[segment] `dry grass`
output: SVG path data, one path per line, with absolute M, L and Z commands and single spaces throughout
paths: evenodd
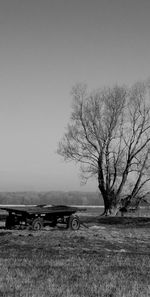
M 82 219 L 88 228 L 82 226 L 80 230 L 76 232 L 58 228 L 44 230 L 40 232 L 22 231 L 17 230 L 9 231 L 2 229 L 0 231 L 0 296 L 29 297 L 45 297 L 49 296 L 54 297 L 109 297 L 129 297 L 150 296 L 150 234 L 149 230 L 150 222 L 141 219 L 140 223 L 134 220 L 128 218 L 119 219 L 117 225 L 114 218 L 102 220 L 104 219 L 90 216 L 84 217 L 82 215 Z

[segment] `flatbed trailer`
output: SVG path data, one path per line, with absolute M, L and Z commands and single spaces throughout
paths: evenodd
M 78 230 L 80 227 L 80 222 L 79 218 L 75 213 L 77 212 L 84 211 L 87 209 L 70 206 L 62 205 L 55 205 L 51 206 L 43 205 L 37 205 L 37 206 L 9 207 L 0 207 L 0 209 L 7 211 L 8 215 L 6 217 L 6 221 L 5 223 L 6 229 L 11 229 L 19 227 L 20 228 L 28 228 L 34 230 L 40 230 L 45 226 L 49 226 L 54 227 L 58 224 L 65 224 L 67 228 L 69 228 L 73 230 Z

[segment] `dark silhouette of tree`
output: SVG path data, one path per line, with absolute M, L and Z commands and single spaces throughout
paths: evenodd
M 59 144 L 57 152 L 66 160 L 73 161 L 80 164 L 82 180 L 86 182 L 89 177 L 96 176 L 98 181 L 98 186 L 103 198 L 105 208 L 104 215 L 114 215 L 123 207 L 128 207 L 135 202 L 135 206 L 147 193 L 147 184 L 150 179 L 149 173 L 150 165 L 149 158 L 150 154 L 150 88 L 146 82 L 138 82 L 130 88 L 117 86 L 110 88 L 106 88 L 89 93 L 85 84 L 78 84 L 73 87 L 72 92 L 73 101 L 71 118 L 66 131 L 62 140 Z

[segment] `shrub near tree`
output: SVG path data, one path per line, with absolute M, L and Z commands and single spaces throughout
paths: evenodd
M 72 89 L 72 94 L 73 100 L 71 117 L 64 136 L 59 144 L 57 152 L 66 160 L 73 161 L 80 164 L 81 176 L 82 180 L 86 182 L 88 178 L 95 176 L 98 181 L 98 186 L 104 201 L 104 215 L 116 215 L 119 210 L 123 208 L 127 208 L 131 205 L 137 205 L 148 192 L 147 185 L 150 180 L 150 122 L 150 88 L 148 82 L 139 82 L 129 88 L 123 86 L 115 86 L 112 88 L 105 88 L 89 93 L 85 84 L 76 84 Z

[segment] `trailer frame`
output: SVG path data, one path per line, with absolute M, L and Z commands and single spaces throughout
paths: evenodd
M 4 210 L 8 212 L 8 214 L 6 217 L 5 225 L 6 229 L 20 228 L 22 229 L 26 228 L 31 229 L 37 231 L 41 230 L 43 227 L 48 226 L 54 227 L 58 224 L 61 225 L 65 225 L 67 229 L 68 228 L 75 231 L 79 229 L 80 227 L 80 220 L 78 216 L 76 213 L 81 211 L 85 211 L 87 209 L 72 206 L 60 205 L 54 205 L 50 206 L 44 205 L 37 205 L 37 206 L 9 207 L 0 207 L 0 209 Z

